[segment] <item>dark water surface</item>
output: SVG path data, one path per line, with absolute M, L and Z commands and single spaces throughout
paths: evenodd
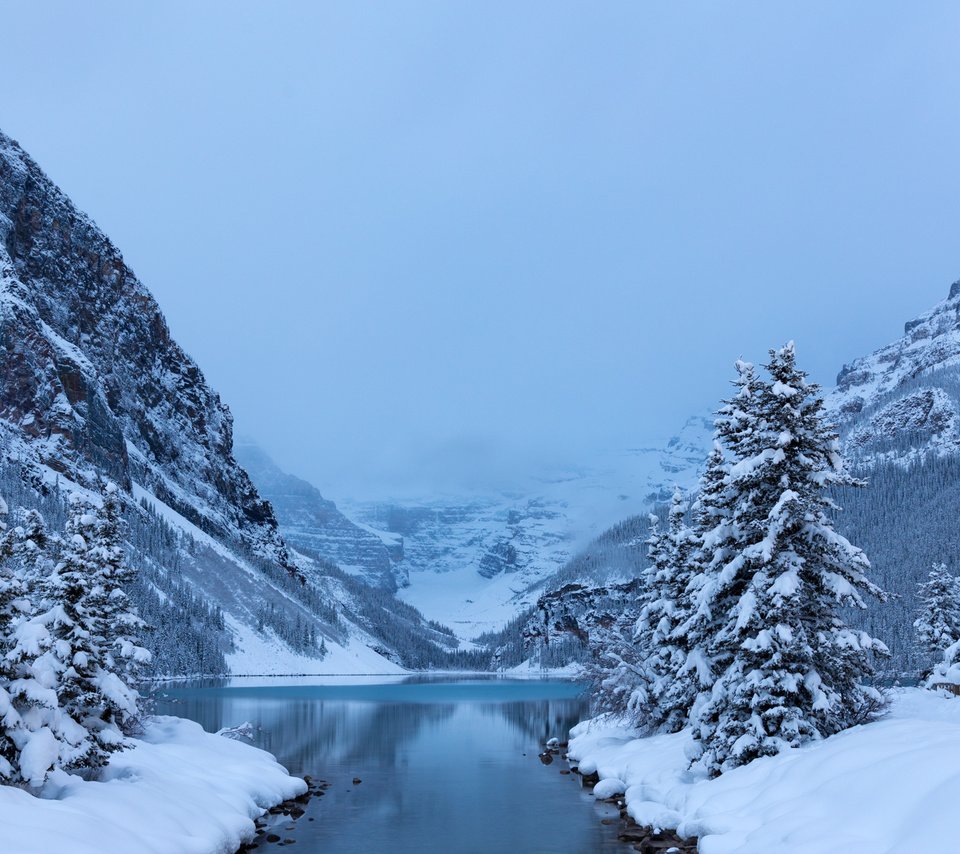
M 275 832 L 297 842 L 283 851 L 425 854 L 622 854 L 632 850 L 616 840 L 616 824 L 601 825 L 601 818 L 617 818 L 616 809 L 594 803 L 574 775 L 561 775 L 565 761 L 543 766 L 537 756 L 548 737 L 564 737 L 571 726 L 587 715 L 588 703 L 575 683 L 489 679 L 404 679 L 384 684 L 383 679 L 343 678 L 335 684 L 317 685 L 305 680 L 232 680 L 168 687 L 160 691 L 153 711 L 193 719 L 212 731 L 250 721 L 256 728 L 255 743 L 273 753 L 293 773 L 331 782 L 325 796 L 314 798 L 300 820 L 281 819 Z

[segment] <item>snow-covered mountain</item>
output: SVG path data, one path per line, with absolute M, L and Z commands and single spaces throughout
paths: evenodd
M 109 476 L 129 490 L 134 482 L 201 528 L 218 537 L 235 539 L 252 553 L 294 571 L 272 514 L 232 455 L 232 417 L 190 357 L 173 341 L 157 303 L 126 265 L 119 251 L 88 217 L 80 212 L 15 142 L 0 133 L 0 338 L 4 371 L 0 375 L 0 419 L 22 437 L 39 463 L 83 483 L 94 470 Z
M 904 462 L 921 459 L 929 454 L 950 455 L 960 452 L 960 281 L 950 286 L 949 297 L 924 314 L 906 323 L 902 338 L 844 367 L 837 378 L 837 386 L 827 398 L 828 409 L 843 430 L 848 453 L 867 464 L 885 460 Z
M 916 652 L 912 624 L 918 604 L 915 595 L 917 583 L 925 579 L 934 562 L 945 562 L 954 574 L 960 572 L 960 529 L 955 522 L 960 509 L 960 281 L 951 285 L 947 298 L 905 325 L 903 337 L 844 367 L 826 401 L 830 414 L 839 425 L 846 455 L 868 484 L 865 489 L 839 497 L 844 509 L 838 516 L 838 528 L 866 551 L 873 565 L 874 579 L 898 598 L 870 613 L 867 627 L 892 647 L 896 668 L 908 673 L 924 664 Z
M 836 497 L 843 508 L 835 518 L 839 530 L 864 549 L 872 562 L 872 579 L 895 595 L 888 604 L 876 605 L 859 617 L 870 632 L 886 641 L 893 653 L 891 671 L 913 675 L 925 663 L 915 649 L 913 623 L 917 606 L 915 595 L 917 583 L 925 579 L 934 562 L 946 562 L 954 574 L 960 574 L 960 527 L 955 523 L 960 510 L 960 281 L 951 285 L 948 298 L 918 318 L 905 323 L 904 337 L 842 368 L 835 387 L 825 395 L 828 417 L 839 426 L 846 456 L 856 472 L 867 480 L 865 489 L 845 491 Z M 620 580 L 642 565 L 646 522 L 642 516 L 628 518 L 593 541 L 544 586 L 547 591 L 570 585 Z M 529 653 L 518 641 L 522 625 L 498 636 L 504 658 L 513 665 Z M 691 462 L 707 447 L 707 428 L 689 443 Z
M 36 505 L 55 518 L 58 499 L 69 490 L 94 490 L 100 477 L 116 481 L 128 497 L 131 557 L 142 567 L 136 600 L 155 627 L 154 645 L 165 670 L 255 672 L 396 670 L 397 664 L 451 664 L 457 642 L 438 625 L 429 625 L 411 605 L 423 606 L 429 619 L 454 623 L 463 638 L 501 625 L 535 597 L 536 590 L 597 532 L 669 491 L 675 481 L 690 482 L 701 457 L 703 419 L 693 419 L 667 449 L 639 448 L 606 457 L 585 468 L 549 473 L 505 493 L 369 503 L 338 508 L 310 485 L 281 471 L 253 447 L 237 449 L 257 485 L 234 455 L 232 416 L 195 363 L 173 339 L 158 305 L 105 234 L 58 189 L 16 142 L 0 133 L 0 484 L 16 503 Z
M 663 443 L 598 456 L 590 464 L 535 476 L 510 490 L 488 495 L 426 497 L 417 501 L 339 502 L 344 512 L 366 528 L 402 538 L 402 556 L 393 569 L 401 586 L 397 595 L 429 617 L 450 626 L 464 639 L 497 629 L 536 600 L 547 582 L 592 540 L 623 518 L 641 513 L 669 497 L 676 485 L 692 489 L 707 452 L 712 432 L 711 418 L 691 417 L 676 436 Z
M 69 490 L 96 490 L 100 478 L 116 481 L 127 496 L 128 556 L 140 567 L 134 598 L 154 629 L 149 642 L 161 672 L 396 672 L 399 662 L 431 662 L 446 655 L 455 642 L 401 603 L 383 603 L 334 566 L 322 565 L 287 548 L 270 504 L 263 499 L 233 455 L 232 416 L 195 363 L 172 338 L 159 307 L 106 235 L 57 188 L 15 141 L 0 133 L 0 485 L 10 505 L 40 508 L 52 526 L 62 521 L 62 499 Z
M 711 418 L 695 416 L 668 442 L 603 454 L 574 466 L 531 475 L 500 491 L 372 501 L 328 500 L 312 485 L 280 470 L 255 446 L 234 447 L 231 415 L 196 365 L 171 337 L 159 307 L 110 241 L 46 176 L 15 142 L 0 133 L 0 485 L 15 502 L 32 503 L 57 516 L 53 493 L 94 487 L 101 476 L 117 481 L 129 497 L 132 555 L 143 567 L 138 601 L 154 624 L 169 667 L 179 672 L 228 666 L 235 672 L 396 670 L 398 663 L 451 662 L 457 643 L 440 622 L 465 640 L 502 627 L 553 585 L 603 573 L 624 574 L 648 509 L 667 499 L 676 485 L 692 490 L 712 437 Z M 841 428 L 847 454 L 871 482 L 870 488 L 845 500 L 839 527 L 872 556 L 879 582 L 908 599 L 930 563 L 960 554 L 960 529 L 953 523 L 960 508 L 960 281 L 943 302 L 905 326 L 904 337 L 845 367 L 827 398 L 828 411 Z M 908 648 L 907 604 L 877 619 L 873 632 Z

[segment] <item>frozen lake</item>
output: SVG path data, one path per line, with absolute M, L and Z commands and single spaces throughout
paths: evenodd
M 552 736 L 564 738 L 569 728 L 588 714 L 582 686 L 558 681 L 516 681 L 493 679 L 358 678 L 324 679 L 323 686 L 309 679 L 231 680 L 166 687 L 153 711 L 190 718 L 212 731 L 250 721 L 256 729 L 255 744 L 273 752 L 291 772 L 331 783 L 324 796 L 312 799 L 303 818 L 279 820 L 277 834 L 296 840 L 296 851 L 473 854 L 589 854 L 633 851 L 616 839 L 616 823 L 602 825 L 601 818 L 617 818 L 616 809 L 594 803 L 574 775 L 561 775 L 565 762 L 544 766 L 537 758 L 544 742 Z M 263 844 L 259 850 L 271 851 L 277 846 Z

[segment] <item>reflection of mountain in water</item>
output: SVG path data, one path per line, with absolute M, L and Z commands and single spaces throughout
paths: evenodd
M 573 696 L 578 688 L 569 684 L 459 678 L 327 686 L 305 685 L 176 687 L 155 711 L 187 716 L 214 730 L 248 721 L 257 728 L 256 744 L 271 751 L 294 774 L 307 774 L 331 784 L 290 832 L 304 851 L 388 851 L 392 854 L 421 854 L 425 851 L 477 852 L 488 851 L 625 854 L 613 828 L 599 824 L 592 809 L 581 809 L 581 788 L 537 761 L 538 746 L 551 736 L 562 736 L 587 710 L 587 699 Z
M 212 731 L 250 721 L 256 730 L 255 744 L 273 753 L 294 773 L 319 774 L 327 764 L 369 759 L 371 744 L 379 745 L 375 755 L 382 767 L 394 767 L 398 749 L 416 737 L 425 726 L 434 725 L 454 714 L 454 704 L 420 704 L 359 702 L 313 699 L 266 699 L 259 696 L 232 696 L 228 692 L 215 698 L 207 694 L 177 698 L 171 706 L 161 710 L 200 722 L 205 728 Z

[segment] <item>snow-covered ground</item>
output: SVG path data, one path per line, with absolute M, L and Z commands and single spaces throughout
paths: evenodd
M 269 753 L 232 739 L 207 733 L 196 723 L 172 717 L 151 718 L 144 736 L 132 750 L 113 755 L 101 781 L 92 782 L 61 772 L 48 783 L 40 799 L 14 787 L 0 786 L 0 823 L 3 851 L 18 854 L 49 854 L 54 851 L 87 854 L 227 854 L 255 835 L 254 819 L 267 808 L 306 791 L 305 781 L 289 775 Z
M 690 738 L 686 732 L 638 739 L 630 730 L 596 721 L 583 723 L 572 731 L 569 755 L 584 773 L 597 771 L 601 779 L 594 791 L 601 798 L 625 792 L 629 813 L 639 824 L 676 828 L 682 837 L 697 836 L 701 854 L 830 854 L 873 854 L 954 850 L 955 842 L 954 806 L 960 801 L 960 700 L 917 689 L 897 689 L 890 715 L 881 721 L 847 731 L 823 741 L 773 757 L 764 758 L 712 780 L 691 777 L 683 751 Z

